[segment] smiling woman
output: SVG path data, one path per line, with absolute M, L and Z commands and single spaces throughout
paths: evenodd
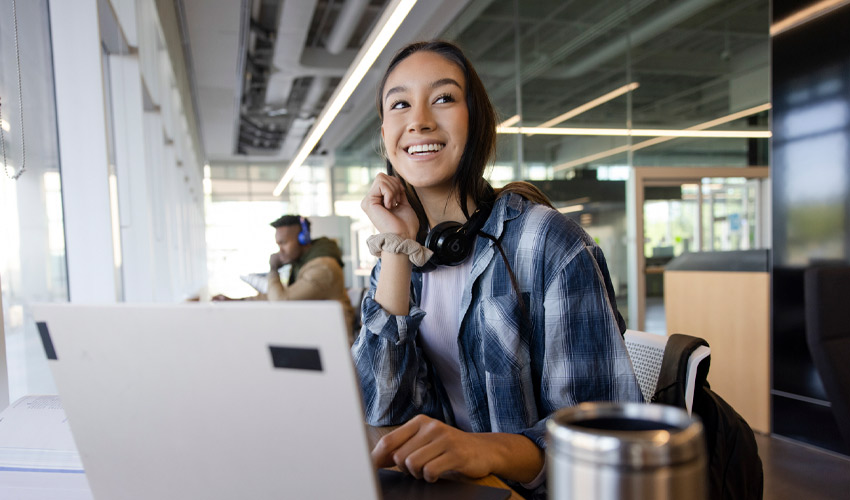
M 459 48 L 445 41 L 411 43 L 395 55 L 378 89 L 377 101 L 388 172 L 379 174 L 360 205 L 381 234 L 374 236 L 369 248 L 379 257 L 363 307 L 364 325 L 353 348 L 369 425 L 402 425 L 379 441 L 372 454 L 377 466 L 394 466 L 432 482 L 448 472 L 474 477 L 495 473 L 533 497 L 545 497 L 543 458 L 546 421 L 555 410 L 585 401 L 642 401 L 621 335 L 626 326 L 619 315 L 605 260 L 599 247 L 580 227 L 555 210 L 538 190 L 526 183 L 512 183 L 497 192 L 482 177 L 495 152 L 496 116 L 480 78 Z M 432 260 L 422 266 L 422 253 Z
M 382 103 L 383 119 L 381 130 L 388 160 L 396 170 L 416 191 L 420 198 L 443 197 L 450 188 L 467 140 L 468 113 L 464 100 L 465 90 L 462 83 L 465 79 L 459 67 L 436 53 L 421 50 L 400 63 L 385 82 L 387 89 Z M 444 215 L 430 214 L 430 222 L 441 222 Z

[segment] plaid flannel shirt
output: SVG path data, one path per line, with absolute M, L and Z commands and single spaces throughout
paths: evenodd
M 511 193 L 499 198 L 482 231 L 501 240 L 501 244 L 517 278 L 527 312 L 520 307 L 503 260 L 493 242 L 479 235 L 473 256 L 474 262 L 460 302 L 461 327 L 458 337 L 460 374 L 473 431 L 520 433 L 545 449 L 545 421 L 555 410 L 587 401 L 643 401 L 620 330 L 626 328 L 617 312 L 604 255 L 583 229 L 560 213 Z M 440 382 L 417 340 L 418 327 L 426 312 L 419 308 L 423 275 L 413 272 L 409 315 L 390 315 L 373 299 L 381 262 L 372 271 L 370 289 L 363 300 L 363 327 L 352 349 L 361 386 L 367 423 L 377 426 L 401 424 L 420 413 L 454 424 L 451 406 Z

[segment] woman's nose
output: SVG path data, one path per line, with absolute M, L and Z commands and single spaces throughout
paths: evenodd
M 428 107 L 420 107 L 416 112 L 412 114 L 410 123 L 409 124 L 409 131 L 414 132 L 429 131 L 433 130 L 436 126 L 433 115 Z

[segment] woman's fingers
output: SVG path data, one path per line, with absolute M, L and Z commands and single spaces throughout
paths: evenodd
M 404 196 L 404 190 L 400 180 L 397 178 L 389 176 L 383 173 L 379 173 L 370 188 L 369 194 L 376 202 L 379 197 L 385 208 L 389 209 L 395 206 Z
M 418 218 L 408 202 L 402 182 L 397 178 L 379 172 L 361 203 L 361 208 L 380 232 L 389 232 L 401 235 L 405 237 L 415 237 L 419 226 Z
M 449 472 L 449 468 L 455 465 L 455 456 L 452 450 L 446 448 L 441 440 L 430 440 L 421 446 L 415 447 L 406 454 L 401 462 L 410 474 L 419 479 L 425 479 L 432 482 L 439 478 L 445 472 Z M 402 455 L 402 450 L 398 450 L 397 454 Z M 402 457 L 398 456 L 397 460 Z
M 429 482 L 434 482 L 443 477 L 456 472 L 458 468 L 457 459 L 456 455 L 448 453 L 442 453 L 437 456 L 429 460 L 422 468 L 421 478 Z
M 410 422 L 400 427 L 385 435 L 380 439 L 371 453 L 373 461 L 377 467 L 390 467 L 396 465 L 393 455 L 396 450 L 410 440 L 411 437 L 416 434 L 417 427 L 408 425 Z
M 419 415 L 394 431 L 384 436 L 373 451 L 373 459 L 378 467 L 386 467 L 395 466 L 417 478 L 421 478 L 432 482 L 449 473 L 456 472 L 475 475 L 481 467 L 480 464 L 468 464 L 469 454 L 465 448 L 469 445 L 470 435 L 444 423 L 423 415 Z

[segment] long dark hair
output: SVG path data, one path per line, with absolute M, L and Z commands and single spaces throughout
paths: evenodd
M 455 64 L 462 70 L 466 84 L 466 93 L 465 100 L 469 116 L 467 140 L 457 169 L 452 180 L 452 187 L 465 217 L 470 218 L 466 201 L 469 196 L 477 206 L 483 203 L 492 203 L 495 197 L 494 192 L 483 176 L 486 166 L 494 159 L 496 142 L 496 113 L 479 76 L 460 48 L 451 42 L 439 40 L 412 42 L 397 52 L 391 60 L 378 88 L 376 104 L 379 116 L 383 122 L 382 97 L 389 74 L 406 58 L 419 51 L 434 52 Z M 427 230 L 427 219 L 419 201 L 411 187 L 402 179 L 407 191 L 408 199 L 418 216 L 420 223 L 420 236 Z M 386 164 L 388 175 L 398 176 L 388 158 Z
M 488 164 L 494 159 L 496 147 L 496 132 L 497 116 L 483 83 L 472 65 L 457 45 L 443 40 L 413 42 L 397 52 L 391 60 L 378 88 L 376 103 L 379 116 L 383 123 L 383 93 L 389 75 L 406 58 L 419 51 L 431 51 L 460 67 L 466 82 L 466 93 L 465 100 L 468 112 L 468 131 L 467 140 L 457 169 L 452 179 L 452 187 L 464 215 L 468 220 L 470 216 L 467 205 L 467 198 L 471 197 L 476 206 L 492 205 L 495 199 L 510 192 L 517 193 L 533 202 L 552 206 L 551 201 L 534 185 L 521 181 L 513 182 L 495 191 L 484 178 L 484 172 Z M 428 224 L 426 214 L 413 188 L 396 173 L 388 157 L 386 161 L 387 174 L 399 177 L 405 187 L 408 200 L 419 218 L 418 241 L 424 242 Z M 518 283 L 499 240 L 490 235 L 478 233 L 494 242 L 505 263 L 524 318 L 529 318 Z

